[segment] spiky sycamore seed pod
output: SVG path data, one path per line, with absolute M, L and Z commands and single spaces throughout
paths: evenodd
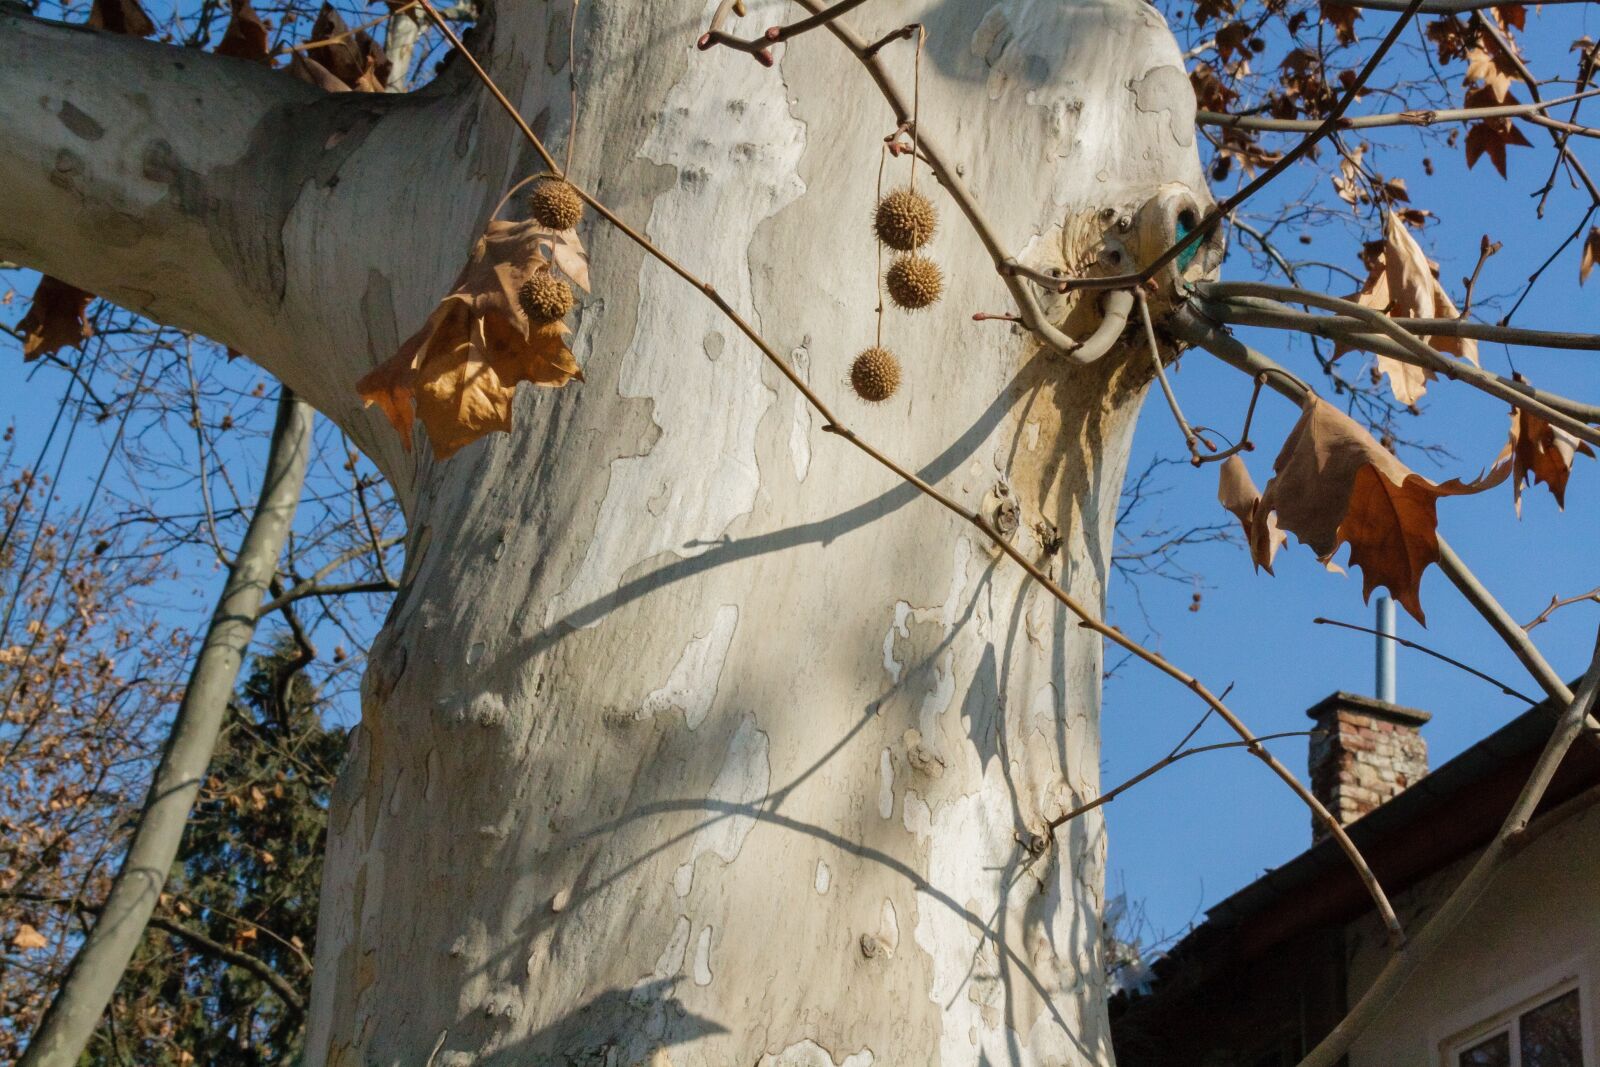
M 583 201 L 570 183 L 557 178 L 545 178 L 536 183 L 529 201 L 531 215 L 540 225 L 561 231 L 573 229 L 582 218 L 584 207 Z
M 573 309 L 575 301 L 573 293 L 568 283 L 555 277 L 549 271 L 540 271 L 528 279 L 518 291 L 519 302 L 528 317 L 534 324 L 547 324 L 563 318 Z
M 874 218 L 874 233 L 882 243 L 897 251 L 911 251 L 927 243 L 933 236 L 937 227 L 937 213 L 931 201 L 926 197 L 907 188 L 893 190 L 879 201 Z
M 925 308 L 936 302 L 942 294 L 943 282 L 942 272 L 938 265 L 928 258 L 913 254 L 897 256 L 885 274 L 885 284 L 891 299 L 898 307 L 909 310 Z
M 900 385 L 901 373 L 899 362 L 891 352 L 883 347 L 875 346 L 866 349 L 857 356 L 851 367 L 850 378 L 852 387 L 860 398 L 871 403 L 880 403 L 892 397 Z

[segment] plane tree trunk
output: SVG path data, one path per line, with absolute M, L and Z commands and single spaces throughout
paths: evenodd
M 713 307 L 616 233 L 586 224 L 595 288 L 574 322 L 586 382 L 520 397 L 515 426 L 439 463 L 424 444 L 411 455 L 355 397 L 352 383 L 418 326 L 450 281 L 503 189 L 538 163 L 457 62 L 417 95 L 326 95 L 249 64 L 42 23 L 0 13 L 0 169 L 16 207 L 0 216 L 0 254 L 239 348 L 346 428 L 394 482 L 410 521 L 405 585 L 371 653 L 362 716 L 332 809 L 307 1058 L 308 1065 L 635 1064 L 715 1065 L 1110 1064 L 1099 947 L 1104 835 L 1097 814 L 1074 821 L 1041 856 L 1018 843 L 1098 789 L 1100 644 L 979 536 L 838 441 Z M 737 53 L 693 49 L 714 4 L 622 0 L 580 6 L 574 177 L 709 282 L 757 325 L 854 428 L 999 524 L 1085 603 L 1103 605 L 1115 510 L 1150 356 L 1131 342 L 1086 368 L 1047 353 L 1018 328 L 969 316 L 1007 309 L 1007 294 L 980 245 L 922 168 L 916 180 L 943 208 L 932 250 L 948 276 L 944 303 L 917 315 L 889 312 L 883 338 L 905 365 L 901 394 L 874 408 L 848 396 L 847 366 L 874 337 L 877 255 L 868 226 L 889 110 L 851 57 L 822 30 L 790 43 L 770 70 Z M 1010 246 L 1041 268 L 1152 255 L 1183 204 L 1207 203 L 1194 149 L 1193 99 L 1170 31 L 1144 0 L 885 0 L 848 16 L 869 39 L 914 20 L 929 28 L 920 113 Z M 500 4 L 476 40 L 501 84 L 562 156 L 568 127 L 567 2 Z M 751 34 L 794 13 L 765 4 L 742 23 Z M 1055 318 L 1080 333 L 1095 309 L 1060 304 Z M 910 84 L 912 45 L 883 53 Z

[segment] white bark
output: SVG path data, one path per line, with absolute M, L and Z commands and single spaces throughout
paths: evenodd
M 451 79 L 425 99 L 322 99 L 188 53 L 184 84 L 231 96 L 228 144 L 162 130 L 216 201 L 203 212 L 135 204 L 133 251 L 91 264 L 73 202 L 127 194 L 90 182 L 138 157 L 142 145 L 77 145 L 55 102 L 0 162 L 13 184 L 69 148 L 86 161 L 67 191 L 33 174 L 28 201 L 53 224 L 0 219 L 0 252 L 128 300 L 240 346 L 349 428 L 398 483 L 412 520 L 407 583 L 373 652 L 360 731 L 334 801 L 308 1064 L 638 1063 L 658 1048 L 685 1065 L 1109 1064 L 1098 954 L 1104 836 L 1096 814 L 1070 824 L 1055 850 L 1031 859 L 1013 839 L 1097 791 L 1099 646 L 972 532 L 826 435 L 777 374 L 704 302 L 615 234 L 589 230 L 596 295 L 580 313 L 575 344 L 588 381 L 519 401 L 517 432 L 474 445 L 446 464 L 400 457 L 386 432 L 354 413 L 348 385 L 422 320 L 502 188 L 532 167 L 490 101 Z M 797 362 L 854 426 L 970 505 L 1022 508 L 1017 537 L 1042 556 L 1053 526 L 1065 542 L 1050 564 L 1073 595 L 1102 604 L 1112 519 L 1149 359 L 1120 350 L 1090 368 L 1047 357 L 1005 324 L 969 322 L 972 310 L 1005 310 L 1005 288 L 948 204 L 932 252 L 948 270 L 946 302 L 921 315 L 890 314 L 884 337 L 906 364 L 902 395 L 876 409 L 847 399 L 847 365 L 873 337 L 875 253 L 867 226 L 888 111 L 865 76 L 824 32 L 793 41 L 771 71 L 735 53 L 693 51 L 713 4 L 625 2 L 581 7 L 580 132 L 573 175 L 712 283 Z M 1007 0 L 990 6 L 918 1 L 864 6 L 850 17 L 869 38 L 912 20 L 929 26 L 921 111 L 1008 242 L 1036 265 L 1073 265 L 1105 243 L 1136 259 L 1172 225 L 1118 225 L 1150 200 L 1205 196 L 1193 146 L 1193 102 L 1171 34 L 1144 0 Z M 506 6 L 494 34 L 492 69 L 558 146 L 567 121 L 566 11 L 564 0 Z M 136 108 L 125 86 L 160 53 L 89 39 L 125 67 L 116 85 L 71 81 L 14 43 L 33 33 L 66 50 L 83 36 L 11 27 L 0 28 L 0 109 L 55 92 L 81 110 Z M 123 280 L 140 250 L 195 251 L 181 279 Z M 240 271 L 242 217 L 269 233 L 282 277 Z M 296 145 L 250 156 L 237 134 L 270 126 Z M 243 158 L 277 214 L 257 205 L 250 183 L 226 178 Z M 752 34 L 787 14 L 769 3 L 743 23 Z M 911 47 L 889 52 L 909 83 Z

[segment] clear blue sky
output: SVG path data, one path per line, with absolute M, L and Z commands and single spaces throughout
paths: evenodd
M 1372 608 L 1362 603 L 1360 574 L 1330 575 L 1293 537 L 1271 576 L 1254 572 L 1242 548 L 1206 544 L 1187 551 L 1183 564 L 1204 573 L 1202 610 L 1190 613 L 1188 586 L 1149 581 L 1140 591 L 1160 651 L 1219 690 L 1233 682 L 1229 703 L 1260 733 L 1308 729 L 1305 709 L 1336 689 L 1373 693 L 1374 638 L 1311 623 L 1320 616 L 1372 626 Z M 1109 889 L 1141 902 L 1155 933 L 1177 934 L 1204 909 L 1306 848 L 1310 841 L 1309 814 L 1258 760 L 1234 750 L 1198 756 L 1168 769 L 1109 805 Z M 1469 173 L 1461 150 L 1409 131 L 1372 131 L 1386 147 L 1377 169 L 1406 179 L 1414 204 L 1439 216 L 1419 237 L 1458 304 L 1484 232 L 1506 247 L 1487 264 L 1478 286 L 1479 316 L 1491 322 L 1507 310 L 1528 275 L 1577 225 L 1588 199 L 1561 179 L 1542 223 L 1528 194 L 1542 186 L 1554 159 L 1543 130 L 1524 128 L 1533 148 L 1511 148 L 1507 181 L 1484 159 Z M 1556 595 L 1576 594 L 1600 585 L 1600 463 L 1578 460 L 1562 513 L 1543 486 L 1525 492 L 1521 522 L 1513 512 L 1510 487 L 1439 503 L 1440 530 L 1518 621 L 1529 621 Z M 1191 695 L 1151 670 L 1128 664 L 1105 686 L 1102 782 L 1107 788 L 1165 755 L 1204 709 Z M 1398 701 L 1434 713 L 1424 732 L 1435 767 L 1518 714 L 1526 705 L 1451 667 L 1404 648 L 1398 650 Z M 1437 381 L 1402 428 L 1407 437 L 1448 447 L 1455 461 L 1401 453 L 1424 476 L 1437 479 L 1478 473 L 1506 441 L 1507 407 L 1458 384 Z M 1537 697 L 1537 686 L 1436 569 L 1430 568 L 1421 588 L 1427 629 L 1399 611 L 1399 633 L 1472 664 Z M 1552 267 L 1513 320 L 1516 325 L 1585 331 L 1600 330 L 1600 273 L 1579 288 L 1575 246 Z M 1483 366 L 1506 375 L 1518 369 L 1536 384 L 1592 401 L 1600 397 L 1600 354 L 1483 345 Z M 1201 352 L 1190 352 L 1173 382 L 1192 421 L 1235 428 L 1249 394 L 1249 381 Z M 1572 75 L 1568 44 L 1594 27 L 1588 5 L 1528 9 L 1528 52 L 1535 71 Z M 1589 659 L 1600 607 L 1586 603 L 1568 608 L 1533 633 L 1558 671 L 1576 677 Z M 1218 515 L 1215 470 L 1173 466 L 1160 507 L 1169 526 Z M 1330 261 L 1359 272 L 1359 241 L 1380 237 L 1377 223 L 1318 229 L 1309 247 L 1288 238 L 1283 251 L 1292 258 Z M 1302 166 L 1249 206 L 1258 227 L 1284 205 L 1331 200 L 1329 183 Z M 1246 460 L 1260 486 L 1297 411 L 1265 395 L 1251 436 L 1261 444 Z M 1154 457 L 1182 455 L 1182 442 L 1158 396 L 1151 394 L 1139 429 L 1132 470 Z M 1317 369 L 1307 348 L 1282 332 L 1239 329 L 1240 337 L 1315 382 Z M 1137 634 L 1145 625 L 1128 587 L 1112 587 L 1113 619 Z M 1296 737 L 1271 746 L 1292 769 L 1304 773 L 1307 743 Z M 1259 278 L 1235 240 L 1223 275 Z M 1369 11 L 1358 25 L 1365 39 L 1380 35 L 1394 16 Z M 1346 296 L 1356 284 L 1312 270 L 1309 283 Z M 1399 109 L 1389 100 L 1358 102 L 1351 114 Z M 1600 153 L 1573 139 L 1591 169 L 1600 164 Z M 1231 740 L 1225 729 L 1211 725 L 1201 739 Z M 1433 159 L 1435 176 L 1425 175 L 1422 156 Z M 1408 64 L 1420 56 L 1410 33 Z M 1459 93 L 1459 73 L 1446 84 Z

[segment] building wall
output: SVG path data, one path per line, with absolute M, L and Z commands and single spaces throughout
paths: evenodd
M 1351 1050 L 1349 1067 L 1447 1067 L 1441 1048 L 1449 1038 L 1489 1017 L 1551 989 L 1570 975 L 1578 977 L 1586 1040 L 1585 1067 L 1600 1067 L 1600 838 L 1600 804 L 1592 803 L 1544 830 L 1502 870 L 1477 905 L 1440 950 L 1411 977 L 1392 1004 Z M 1348 1001 L 1353 1005 L 1388 958 L 1380 924 L 1369 917 L 1348 927 Z M 1468 869 L 1476 854 L 1404 892 L 1394 903 L 1406 928 L 1416 931 Z

